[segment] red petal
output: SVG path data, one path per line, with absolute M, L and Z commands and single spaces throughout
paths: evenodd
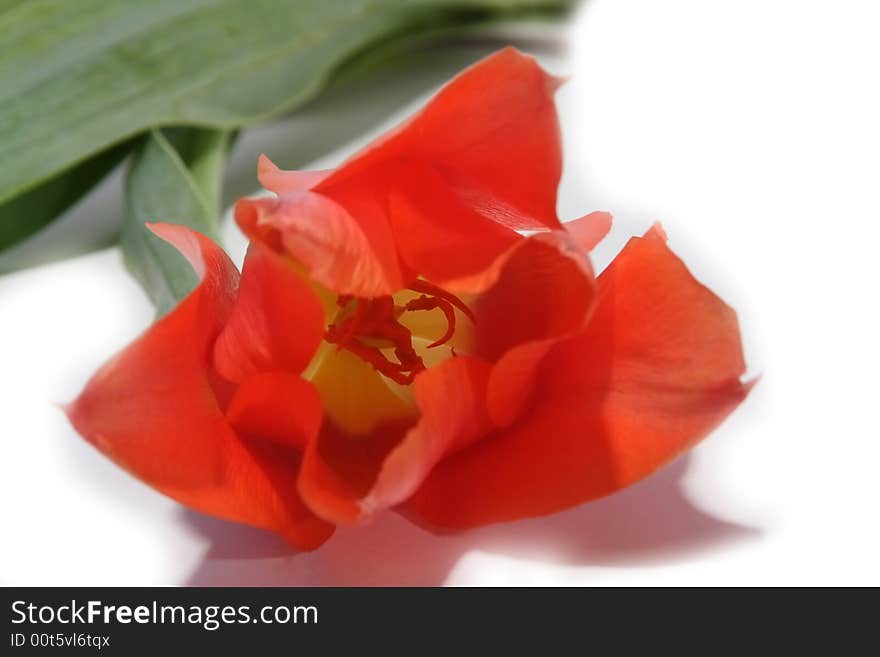
M 439 285 L 486 270 L 492 266 L 495 260 L 523 238 L 516 232 L 498 223 L 485 220 L 452 191 L 449 185 L 435 169 L 427 165 L 410 164 L 396 176 L 389 195 L 389 212 L 398 248 L 402 259 L 410 268 Z
M 305 279 L 298 273 L 290 260 L 256 241 L 251 244 L 244 264 L 239 293 L 229 320 L 217 340 L 214 349 L 216 369 L 227 379 L 237 382 L 258 371 L 277 370 L 298 373 L 308 364 L 322 338 L 325 324 L 325 315 L 323 306 Z
M 299 494 L 296 485 L 301 463 L 301 453 L 271 442 L 242 441 L 242 452 L 252 459 L 253 468 L 242 456 L 230 460 L 235 464 L 229 466 L 232 471 L 242 470 L 228 477 L 227 487 L 241 498 L 240 502 L 243 506 L 241 517 L 217 515 L 274 531 L 283 536 L 291 545 L 300 550 L 309 551 L 318 548 L 331 537 L 336 527 L 314 514 L 305 504 Z
M 659 230 L 633 240 L 599 278 L 599 303 L 586 331 L 554 347 L 541 366 L 534 406 L 512 428 L 480 442 L 440 463 L 407 505 L 406 513 L 418 522 L 434 527 L 461 528 L 550 513 L 614 492 L 641 479 L 695 444 L 743 400 L 750 386 L 740 382 L 744 366 L 735 312 L 692 277 L 680 260 L 669 251 Z
M 415 382 L 415 398 L 421 413 L 420 421 L 407 434 L 405 438 L 386 458 L 371 491 L 361 504 L 364 514 L 396 505 L 411 496 L 439 460 L 467 446 L 486 435 L 492 428 L 485 407 L 485 392 L 491 365 L 475 358 L 457 357 L 448 360 L 420 375 Z
M 238 434 L 253 439 L 264 440 L 293 447 L 300 451 L 317 435 L 322 421 L 321 401 L 315 388 L 298 376 L 284 372 L 265 372 L 248 377 L 238 387 L 226 411 L 226 417 Z
M 351 159 L 316 186 L 314 191 L 332 196 L 353 178 L 398 158 L 404 168 L 411 161 L 431 164 L 444 177 L 450 186 L 475 210 L 491 220 L 514 229 L 556 228 L 560 226 L 555 210 L 557 188 L 561 173 L 561 151 L 558 122 L 552 97 L 560 81 L 546 74 L 534 59 L 508 47 L 469 67 L 444 87 L 423 110 L 396 130 Z
M 491 374 L 487 392 L 487 410 L 494 424 L 499 427 L 510 426 L 526 407 L 535 387 L 536 372 L 545 355 L 558 340 L 581 329 L 587 320 L 595 302 L 595 282 L 590 265 L 569 236 L 560 232 L 535 235 L 518 245 L 496 265 L 498 281 L 475 303 L 477 344 L 478 352 L 497 360 Z
M 478 354 L 495 361 L 511 348 L 528 342 L 561 337 L 582 328 L 595 300 L 595 281 L 589 261 L 563 231 L 552 233 L 539 233 L 521 242 L 506 255 L 497 282 L 476 300 L 472 306 L 475 316 L 476 343 Z
M 260 154 L 258 161 L 258 179 L 263 187 L 280 195 L 287 192 L 309 190 L 328 176 L 333 170 L 301 171 L 287 171 L 279 169 L 266 155 Z
M 316 513 L 335 522 L 352 522 L 377 511 L 397 504 L 407 498 L 419 485 L 441 458 L 465 447 L 487 433 L 491 427 L 485 411 L 485 390 L 491 365 L 475 358 L 459 357 L 450 359 L 419 375 L 413 385 L 415 399 L 422 415 L 414 427 L 410 423 L 381 427 L 371 435 L 353 438 L 327 425 L 319 439 L 307 447 L 298 489 L 307 503 Z
M 544 358 L 559 340 L 551 338 L 527 343 L 513 348 L 502 356 L 492 369 L 486 396 L 487 412 L 496 427 L 509 427 L 518 417 L 528 409 L 537 384 L 537 373 Z
M 298 532 L 302 512 L 291 503 L 287 491 L 277 485 L 286 467 L 288 483 L 295 479 L 296 462 L 267 460 L 266 452 L 275 449 L 272 445 L 252 447 L 243 444 L 223 417 L 208 379 L 212 344 L 231 309 L 239 274 L 224 253 L 207 238 L 184 227 L 160 224 L 153 227 L 154 232 L 177 247 L 190 261 L 202 280 L 198 287 L 171 312 L 110 361 L 89 382 L 83 392 L 66 410 L 76 430 L 112 460 L 151 486 L 190 507 L 208 514 L 277 531 L 301 548 L 316 547 L 314 534 L 302 540 Z
M 403 280 L 391 231 L 386 220 L 370 197 L 364 198 L 353 195 L 346 206 L 325 196 L 306 191 L 284 193 L 279 198 L 242 199 L 237 202 L 235 210 L 236 222 L 251 239 L 258 239 L 277 250 L 283 249 L 306 267 L 311 278 L 337 293 L 368 297 L 391 293 L 402 287 Z
M 352 523 L 361 517 L 360 501 L 368 494 L 386 457 L 402 439 L 410 425 L 408 421 L 387 421 L 377 424 L 370 433 L 356 436 L 347 434 L 328 420 L 323 426 L 318 438 L 308 444 L 304 453 L 298 488 L 299 494 L 313 512 L 334 523 Z
M 612 224 L 612 216 L 610 213 L 598 211 L 594 212 L 572 221 L 567 222 L 563 225 L 573 239 L 584 251 L 588 252 L 593 250 L 609 232 Z
M 509 47 L 465 70 L 440 91 L 420 113 L 327 175 L 283 172 L 266 160 L 261 160 L 261 178 L 267 186 L 284 192 L 278 200 L 241 201 L 235 217 L 250 236 L 269 227 L 277 231 L 287 251 L 306 266 L 315 279 L 336 292 L 368 297 L 395 292 L 418 274 L 439 281 L 469 277 L 485 269 L 517 239 L 515 229 L 560 229 L 555 207 L 561 164 L 559 129 L 552 95 L 559 81 L 547 75 L 533 59 Z
M 304 504 L 297 491 L 297 483 L 302 449 L 317 436 L 322 420 L 321 402 L 315 388 L 297 376 L 282 372 L 259 373 L 247 378 L 238 388 L 226 412 L 227 418 L 274 487 L 280 501 L 267 500 L 271 503 L 282 503 L 290 524 L 284 532 L 290 542 L 301 549 L 312 549 L 322 544 L 334 532 L 334 526 L 318 517 Z

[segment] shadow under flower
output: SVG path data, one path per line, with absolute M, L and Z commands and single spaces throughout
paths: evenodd
M 211 541 L 210 549 L 185 584 L 200 586 L 442 586 L 461 557 L 473 550 L 539 561 L 578 566 L 624 566 L 668 562 L 758 536 L 761 531 L 714 518 L 691 504 L 684 496 L 681 483 L 689 460 L 686 456 L 642 482 L 613 496 L 550 516 L 497 525 L 446 536 L 434 536 L 414 526 L 396 514 L 386 513 L 364 526 L 339 529 L 326 545 L 311 553 L 296 553 L 274 534 L 184 511 L 184 522 Z

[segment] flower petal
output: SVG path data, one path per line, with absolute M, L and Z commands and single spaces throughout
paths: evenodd
M 330 174 L 332 170 L 298 171 L 280 170 L 266 155 L 261 154 L 258 159 L 258 179 L 263 187 L 280 195 L 287 192 L 300 191 L 305 191 L 310 189 L 320 182 Z
M 238 382 L 254 372 L 277 370 L 298 373 L 308 364 L 322 339 L 325 323 L 324 307 L 307 282 L 296 270 L 289 258 L 274 252 L 256 240 L 251 243 L 244 263 L 239 292 L 229 319 L 214 345 L 214 363 L 220 374 L 231 381 Z
M 514 423 L 530 406 L 538 380 L 537 373 L 544 358 L 557 342 L 557 337 L 525 343 L 513 348 L 502 356 L 492 369 L 486 395 L 487 413 L 496 427 L 507 427 Z
M 334 526 L 318 517 L 304 504 L 297 491 L 297 482 L 302 451 L 317 435 L 322 421 L 322 410 L 320 400 L 314 387 L 297 376 L 283 372 L 269 372 L 256 374 L 245 379 L 237 389 L 226 412 L 227 418 L 247 449 L 259 463 L 283 504 L 288 518 L 288 525 L 284 532 L 290 542 L 301 549 L 308 550 L 317 547 L 327 540 L 334 531 Z
M 275 250 L 284 250 L 298 262 L 305 266 L 311 279 L 338 293 L 367 297 L 389 294 L 402 287 L 403 279 L 393 238 L 387 222 L 375 203 L 353 194 L 347 206 L 333 199 L 308 191 L 295 191 L 283 194 L 278 198 L 241 199 L 236 203 L 235 212 L 236 221 L 248 237 L 262 241 Z
M 211 345 L 230 311 L 238 282 L 238 273 L 225 254 L 207 238 L 181 226 L 157 224 L 150 227 L 153 232 L 176 247 L 189 261 L 201 279 L 200 285 L 170 313 L 160 319 L 144 334 L 101 368 L 92 378 L 82 393 L 68 408 L 68 415 L 75 427 L 86 439 L 124 467 L 157 487 L 180 491 L 212 481 L 221 469 L 221 454 L 214 446 L 210 431 L 224 422 L 205 374 Z M 193 434 L 187 440 L 176 441 L 166 431 L 178 435 Z
M 513 229 L 560 228 L 555 209 L 557 188 L 561 173 L 561 147 L 553 94 L 561 81 L 545 73 L 534 59 L 508 47 L 478 62 L 458 75 L 433 98 L 424 109 L 393 132 L 349 160 L 312 189 L 332 197 L 354 178 L 386 165 L 393 160 L 427 163 L 433 166 L 462 199 L 476 211 L 491 220 Z
M 462 528 L 550 513 L 612 493 L 643 478 L 695 444 L 743 400 L 751 386 L 740 382 L 744 366 L 735 312 L 689 274 L 683 263 L 668 250 L 662 233 L 656 228 L 642 238 L 634 238 L 599 279 L 599 303 L 586 331 L 555 346 L 539 368 L 534 405 L 514 426 L 483 440 L 439 463 L 403 511 L 418 523 L 435 528 Z
M 360 500 L 368 494 L 386 457 L 401 440 L 412 423 L 405 420 L 391 420 L 376 424 L 370 433 L 352 436 L 330 421 L 325 422 L 318 437 L 307 445 L 298 482 L 298 492 L 310 509 L 319 516 L 331 522 L 340 524 L 356 522 L 361 516 Z
M 475 358 L 453 357 L 420 375 L 414 384 L 416 401 L 421 413 L 419 421 L 387 457 L 370 492 L 361 503 L 362 513 L 367 514 L 396 505 L 411 496 L 439 460 L 466 447 L 487 434 L 492 427 L 485 409 L 485 392 L 491 367 L 489 363 Z
M 231 311 L 239 276 L 229 258 L 209 239 L 182 226 L 156 224 L 152 231 L 182 251 L 202 279 L 198 287 L 169 313 L 98 371 L 75 401 L 66 410 L 73 425 L 85 439 L 126 470 L 159 491 L 198 511 L 278 532 L 302 549 L 317 547 L 314 534 L 302 539 L 298 531 L 302 515 L 278 480 L 286 478 L 288 483 L 295 481 L 296 461 L 278 461 L 267 454 L 279 448 L 269 444 L 252 446 L 244 444 L 232 430 L 221 411 L 211 385 L 210 359 L 213 342 Z
M 419 375 L 413 385 L 415 398 L 421 414 L 417 423 L 384 424 L 370 436 L 350 437 L 331 425 L 323 430 L 319 439 L 307 446 L 299 483 L 300 493 L 314 512 L 331 521 L 345 523 L 356 521 L 377 511 L 397 504 L 407 498 L 419 485 L 441 458 L 465 447 L 486 434 L 491 428 L 485 409 L 485 390 L 491 364 L 474 358 L 458 357 L 449 359 Z
M 285 372 L 263 372 L 248 377 L 239 385 L 226 410 L 227 419 L 238 434 L 254 440 L 263 440 L 293 447 L 301 451 L 318 433 L 322 420 L 322 410 L 320 398 L 313 386 L 296 375 Z
M 496 426 L 503 427 L 511 425 L 527 407 L 535 386 L 537 370 L 544 357 L 557 341 L 582 329 L 592 310 L 596 297 L 596 284 L 590 264 L 569 235 L 560 231 L 547 234 L 537 234 L 516 246 L 494 266 L 499 271 L 495 284 L 474 303 L 478 352 L 497 361 L 492 370 L 487 391 L 487 407 L 489 415 Z
M 598 211 L 565 223 L 564 227 L 581 249 L 588 252 L 593 250 L 609 232 L 612 224 L 612 215 L 606 212 Z
M 275 248 L 283 246 L 293 258 L 305 265 L 313 279 L 341 294 L 369 297 L 395 293 L 418 275 L 437 281 L 472 276 L 486 268 L 517 239 L 516 229 L 561 229 L 555 210 L 557 189 L 561 172 L 561 149 L 553 95 L 559 81 L 546 74 L 533 59 L 509 47 L 468 68 L 447 85 L 417 115 L 331 172 L 283 172 L 265 158 L 260 161 L 260 177 L 266 186 L 280 192 L 279 199 L 241 200 L 236 208 L 236 219 L 250 237 L 259 235 Z
M 511 348 L 528 342 L 562 337 L 581 328 L 586 321 L 595 301 L 595 281 L 590 262 L 564 231 L 536 234 L 518 244 L 504 256 L 497 281 L 471 305 L 475 316 L 476 343 L 477 353 L 491 360 L 496 360 Z
M 487 221 L 452 191 L 448 183 L 433 166 L 414 163 L 402 168 L 391 186 L 388 203 L 389 214 L 401 258 L 412 270 L 439 285 L 486 270 L 503 254 L 522 239 L 517 232 L 499 223 Z

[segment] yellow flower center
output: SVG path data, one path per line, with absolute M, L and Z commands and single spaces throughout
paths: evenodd
M 473 332 L 473 314 L 461 299 L 442 289 L 421 280 L 392 296 L 364 299 L 343 295 L 334 298 L 327 290 L 319 290 L 329 319 L 324 340 L 304 374 L 316 387 L 321 397 L 326 415 L 340 428 L 353 435 L 368 434 L 380 422 L 413 418 L 418 414 L 409 386 L 420 372 L 450 357 L 470 352 Z

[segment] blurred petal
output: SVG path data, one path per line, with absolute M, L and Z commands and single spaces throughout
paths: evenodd
M 739 381 L 745 370 L 735 312 L 689 274 L 682 262 L 667 249 L 662 232 L 655 228 L 642 238 L 634 238 L 599 279 L 598 306 L 585 332 L 555 345 L 541 365 L 532 408 L 512 427 L 483 440 L 439 463 L 405 508 L 406 514 L 421 524 L 435 528 L 462 528 L 555 512 L 613 492 L 638 481 L 697 443 L 746 397 L 750 386 Z
M 246 233 L 288 253 L 307 268 L 311 277 L 336 293 L 370 297 L 394 293 L 419 275 L 437 282 L 470 278 L 485 270 L 518 239 L 517 229 L 561 229 L 555 210 L 557 189 L 561 172 L 560 136 L 553 95 L 559 81 L 546 74 L 532 58 L 508 47 L 465 70 L 438 93 L 417 115 L 331 172 L 283 172 L 266 158 L 260 158 L 259 173 L 264 186 L 279 192 L 279 199 L 240 200 L 235 217 Z
M 297 482 L 302 451 L 308 442 L 315 439 L 322 421 L 322 412 L 320 400 L 314 387 L 297 376 L 283 372 L 270 372 L 256 374 L 244 380 L 237 390 L 226 412 L 227 419 L 262 469 L 283 503 L 289 523 L 283 533 L 290 542 L 300 549 L 309 550 L 319 546 L 333 534 L 334 526 L 318 517 L 304 504 L 297 491 Z
M 597 211 L 575 220 L 564 223 L 564 227 L 575 242 L 586 252 L 592 251 L 609 232 L 612 224 L 612 214 L 605 212 Z
M 420 375 L 414 384 L 416 401 L 421 413 L 419 421 L 387 457 L 369 494 L 361 503 L 362 512 L 367 514 L 396 505 L 411 495 L 441 458 L 464 448 L 485 435 L 492 428 L 485 410 L 485 392 L 491 365 L 478 359 L 465 357 L 454 357 Z
M 314 191 L 334 197 L 337 190 L 357 177 L 397 160 L 405 167 L 414 162 L 429 164 L 474 212 L 511 229 L 560 228 L 556 212 L 556 192 L 561 173 L 561 152 L 559 128 L 552 96 L 560 81 L 545 73 L 534 59 L 508 47 L 478 62 L 461 73 L 444 87 L 423 110 L 384 138 L 350 159 L 315 187 Z
M 293 447 L 300 451 L 317 435 L 322 419 L 321 401 L 314 387 L 296 375 L 283 372 L 265 372 L 248 377 L 238 387 L 226 411 L 226 416 L 232 426 L 239 435 L 258 440 L 263 440 Z
M 511 348 L 528 342 L 562 337 L 582 328 L 588 317 L 595 300 L 595 281 L 591 267 L 586 257 L 563 231 L 539 233 L 519 243 L 505 256 L 497 281 L 471 305 L 475 316 L 477 353 L 495 361 Z
M 166 316 L 104 366 L 89 382 L 81 394 L 66 410 L 76 430 L 113 461 L 149 485 L 184 504 L 201 512 L 279 532 L 300 549 L 317 547 L 315 534 L 301 538 L 302 509 L 283 487 L 295 480 L 297 461 L 275 459 L 276 448 L 270 444 L 250 446 L 240 441 L 222 414 L 211 386 L 209 368 L 212 344 L 232 307 L 239 275 L 227 256 L 209 239 L 181 226 L 160 224 L 152 227 L 155 233 L 179 249 L 202 279 L 198 287 Z
M 336 523 L 352 523 L 361 517 L 360 500 L 368 494 L 386 457 L 401 440 L 412 422 L 399 420 L 378 423 L 370 433 L 354 436 L 345 432 L 331 422 L 325 422 L 318 437 L 307 446 L 303 456 L 302 468 L 298 482 L 298 492 L 312 511 L 324 519 Z
M 522 239 L 517 232 L 498 223 L 487 221 L 451 190 L 449 185 L 434 168 L 426 165 L 410 164 L 394 179 L 389 196 L 389 213 L 401 259 L 413 270 L 435 283 L 442 286 L 448 281 L 471 275 L 491 267 L 497 258 Z
M 487 413 L 496 427 L 507 427 L 514 423 L 530 406 L 538 380 L 537 373 L 544 358 L 559 340 L 551 338 L 527 343 L 514 347 L 503 355 L 494 366 L 491 373 L 486 395 Z
M 487 433 L 491 427 L 485 411 L 485 391 L 490 365 L 478 359 L 460 357 L 449 359 L 419 375 L 414 384 L 414 395 L 421 414 L 417 423 L 387 423 L 378 427 L 371 435 L 354 437 L 344 434 L 333 425 L 325 426 L 318 440 L 307 446 L 299 486 L 300 493 L 314 512 L 333 522 L 348 523 L 399 503 L 413 492 L 441 458 L 467 446 Z
M 305 191 L 310 189 L 329 175 L 333 170 L 301 171 L 287 171 L 279 169 L 266 155 L 260 154 L 258 161 L 258 179 L 263 187 L 280 195 L 287 192 L 300 191 Z
M 200 285 L 172 311 L 98 371 L 67 411 L 76 429 L 90 442 L 126 469 L 175 497 L 186 495 L 189 488 L 214 483 L 222 467 L 222 454 L 215 443 L 213 432 L 223 433 L 224 421 L 206 377 L 211 345 L 230 311 L 236 290 L 238 273 L 225 254 L 207 238 L 181 226 L 158 224 L 151 227 L 156 234 L 176 247 L 189 261 L 201 279 Z M 190 433 L 184 441 L 177 438 Z
M 227 323 L 214 345 L 214 362 L 218 371 L 229 380 L 237 382 L 256 371 L 281 370 L 294 373 L 300 373 L 309 362 L 322 339 L 326 320 L 323 306 L 307 282 L 297 271 L 289 259 L 267 248 L 259 242 L 253 242 L 249 248 L 243 268 L 239 294 Z
M 527 407 L 536 383 L 536 372 L 543 358 L 558 340 L 582 329 L 593 308 L 596 296 L 596 283 L 589 263 L 568 234 L 556 231 L 548 234 L 537 234 L 517 245 L 501 262 L 497 281 L 474 305 L 476 320 L 477 352 L 496 361 L 491 374 L 487 392 L 487 407 L 489 415 L 496 426 L 503 427 L 512 424 Z
M 311 279 L 338 293 L 369 297 L 390 293 L 402 287 L 402 276 L 392 235 L 385 219 L 373 204 L 356 198 L 346 207 L 327 197 L 307 191 L 286 193 L 278 198 L 240 199 L 235 208 L 236 220 L 247 236 L 262 241 L 276 250 L 283 249 L 306 268 Z

